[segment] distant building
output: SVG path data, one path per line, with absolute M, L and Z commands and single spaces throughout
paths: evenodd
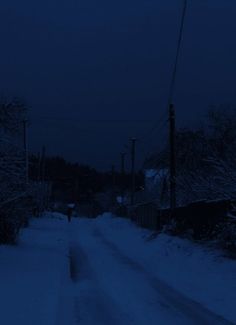
M 158 170 L 154 169 L 146 169 L 145 172 L 145 187 L 146 191 L 152 192 L 153 191 L 159 189 L 163 186 L 163 182 L 167 182 L 166 181 L 168 177 L 168 170 L 166 169 L 162 169 Z
M 146 169 L 145 172 L 145 189 L 143 195 L 145 199 L 146 202 L 153 202 L 155 201 L 158 205 L 162 206 L 164 205 L 168 195 L 168 177 L 169 173 L 168 169 Z

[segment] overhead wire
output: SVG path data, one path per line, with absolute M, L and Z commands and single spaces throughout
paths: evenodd
M 188 0 L 183 0 L 183 7 L 180 25 L 179 38 L 178 36 L 176 54 L 174 60 L 173 70 L 172 72 L 169 92 L 168 99 L 168 107 L 172 103 L 174 95 L 175 87 L 176 83 L 177 71 L 180 53 L 182 40 L 183 36 L 184 26 L 186 16 Z M 86 121 L 96 123 L 112 122 L 117 123 L 132 122 L 132 123 L 136 122 L 151 121 L 151 119 L 145 119 L 140 120 L 140 119 L 135 120 L 123 119 L 88 119 L 76 117 L 60 117 L 38 116 L 37 119 L 45 120 L 50 121 L 51 119 L 54 123 L 56 121 L 65 123 L 73 121 Z M 142 145 L 150 140 L 156 130 L 161 130 L 168 122 L 168 111 L 165 110 L 158 121 L 146 132 L 141 135 L 138 139 Z M 146 153 L 144 158 L 147 159 L 149 154 Z M 145 148 L 146 151 L 146 145 Z
M 183 0 L 183 6 L 181 19 L 179 35 L 177 43 L 176 57 L 175 55 L 173 70 L 171 79 L 169 96 L 168 101 L 168 107 L 169 109 L 169 105 L 172 104 L 176 82 L 177 72 L 179 59 L 183 36 L 184 27 L 187 10 L 188 0 Z
M 179 59 L 181 47 L 183 35 L 185 20 L 186 17 L 188 0 L 183 0 L 183 5 L 181 18 L 179 36 L 178 35 L 177 45 L 176 56 L 175 54 L 173 69 L 171 77 L 170 87 L 169 91 L 168 102 L 168 106 L 167 106 L 169 109 L 169 106 L 172 102 L 175 88 L 177 73 L 177 71 Z M 168 117 L 165 116 L 168 112 L 164 111 L 164 114 L 158 120 L 158 121 L 143 137 L 150 136 L 159 126 L 162 122 L 163 118 L 167 117 L 166 118 L 168 122 Z

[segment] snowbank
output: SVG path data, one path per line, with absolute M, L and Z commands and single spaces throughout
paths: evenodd
M 236 261 L 223 257 L 221 253 L 199 245 L 192 242 L 163 234 L 156 236 L 149 231 L 138 228 L 132 223 L 125 219 L 112 217 L 110 214 L 105 214 L 96 220 L 96 225 L 105 238 L 112 242 L 129 256 L 142 264 L 152 273 L 173 287 L 187 296 L 199 302 L 212 311 L 235 323 L 236 323 L 236 312 L 235 308 L 236 300 Z
M 60 286 L 68 272 L 68 241 L 65 223 L 62 216 L 58 214 L 47 214 L 45 218 L 32 220 L 30 227 L 22 231 L 18 246 L 0 246 L 0 323 L 6 325 L 20 324 L 29 325 L 47 325 L 55 324 L 55 319 L 58 307 Z

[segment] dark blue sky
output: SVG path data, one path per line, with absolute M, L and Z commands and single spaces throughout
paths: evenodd
M 25 98 L 31 106 L 31 117 L 30 140 L 32 150 L 38 151 L 42 144 L 46 144 L 49 154 L 63 154 L 67 159 L 88 163 L 101 168 L 108 168 L 113 161 L 117 161 L 119 153 L 130 136 L 145 134 L 164 114 L 166 107 L 170 77 L 176 43 L 182 0 L 121 0 L 117 1 L 99 0 L 43 0 L 39 1 L 25 0 L 2 0 L 0 6 L 0 35 L 1 43 L 0 66 L 0 89 L 3 94 L 16 95 Z M 236 63 L 236 43 L 235 39 L 236 23 L 236 3 L 232 0 L 189 0 L 189 4 L 177 82 L 175 101 L 179 125 L 193 124 L 199 121 L 209 105 L 227 103 L 236 104 Z M 156 130 L 146 142 L 140 142 L 140 160 L 160 142 L 164 139 L 166 128 Z

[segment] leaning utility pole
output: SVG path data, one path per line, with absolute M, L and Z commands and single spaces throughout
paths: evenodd
M 137 139 L 136 138 L 132 138 L 131 141 L 131 176 L 132 180 L 131 191 L 131 206 L 134 205 L 135 201 L 135 190 L 136 186 L 135 171 L 135 167 L 136 149 L 136 143 Z
M 125 159 L 126 153 L 122 152 L 121 155 L 121 196 L 122 204 L 124 204 L 125 188 Z

